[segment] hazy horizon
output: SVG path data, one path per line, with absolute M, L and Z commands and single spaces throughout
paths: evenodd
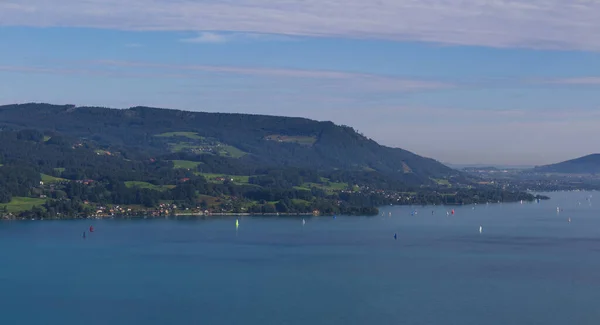
M 199 1 L 134 0 L 120 3 L 114 0 L 66 1 L 51 3 L 41 0 L 11 0 L 0 2 L 0 37 L 9 50 L 0 52 L 0 104 L 39 102 L 122 108 L 139 105 L 196 111 L 246 113 L 304 117 L 348 125 L 384 145 L 402 148 L 449 164 L 506 165 L 544 165 L 600 152 L 600 143 L 588 140 L 600 137 L 600 48 L 600 3 L 578 0 L 567 3 L 559 0 L 509 1 L 442 1 L 384 0 L 369 5 L 356 0 L 298 1 L 277 2 L 269 0 Z

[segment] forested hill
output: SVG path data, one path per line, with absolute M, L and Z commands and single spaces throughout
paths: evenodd
M 577 174 L 596 174 L 600 173 L 600 154 L 592 154 L 586 156 L 566 161 L 560 163 L 542 166 L 534 167 L 533 172 L 544 173 Z
M 193 112 L 143 107 L 135 107 L 128 109 L 114 109 L 95 107 L 76 107 L 72 105 L 22 104 L 16 105 L 0 106 L 0 127 L 7 129 L 35 129 L 88 140 L 110 151 L 129 151 L 133 148 L 148 155 L 161 155 L 168 154 L 175 158 L 191 160 L 199 154 L 210 154 L 237 159 L 241 162 L 276 167 L 284 166 L 327 170 L 331 169 L 365 171 L 375 171 L 408 184 L 432 184 L 433 179 L 445 179 L 460 178 L 460 173 L 432 159 L 422 157 L 405 150 L 382 146 L 360 134 L 350 127 L 336 125 L 331 122 L 321 122 L 300 118 L 239 114 Z
M 497 186 L 480 184 L 432 159 L 424 158 L 404 150 L 385 147 L 359 134 L 349 127 L 297 118 L 235 114 L 199 113 L 141 107 L 122 109 L 27 104 L 0 107 L 0 218 L 55 218 L 126 215 L 158 216 L 168 214 L 257 213 L 362 214 L 378 214 L 377 206 L 392 204 L 463 204 L 523 200 L 534 200 L 531 194 L 506 190 Z

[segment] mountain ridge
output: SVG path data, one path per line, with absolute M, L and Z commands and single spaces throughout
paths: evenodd
M 0 106 L 0 127 L 17 129 L 30 128 L 47 131 L 53 131 L 71 136 L 89 138 L 103 145 L 133 147 L 148 149 L 157 153 L 167 153 L 164 139 L 156 139 L 156 135 L 169 132 L 194 132 L 199 137 L 211 138 L 236 148 L 252 157 L 242 157 L 241 160 L 252 159 L 268 165 L 274 156 L 278 156 L 277 164 L 299 167 L 312 167 L 330 169 L 374 170 L 410 183 L 430 183 L 431 178 L 461 177 L 461 173 L 433 159 L 424 157 L 403 149 L 383 146 L 359 133 L 349 126 L 337 125 L 330 121 L 317 121 L 300 117 L 286 117 L 254 114 L 197 112 L 140 106 L 122 109 L 68 105 L 54 105 L 42 103 L 29 103 Z M 274 135 L 292 137 L 314 137 L 314 143 L 302 146 L 297 143 L 265 140 Z
M 553 164 L 537 166 L 532 169 L 534 172 L 543 173 L 552 173 L 575 174 L 596 174 L 600 173 L 600 153 L 595 153 L 576 158 Z

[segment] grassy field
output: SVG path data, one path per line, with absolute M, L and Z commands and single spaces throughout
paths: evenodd
M 60 173 L 63 173 L 65 170 L 65 168 L 54 168 L 54 170 Z
M 156 135 L 154 136 L 159 137 L 163 137 L 167 138 L 172 137 L 185 137 L 190 139 L 199 140 L 203 140 L 204 138 L 200 136 L 195 132 L 167 132 L 169 133 L 164 133 Z
M 227 145 L 225 145 L 219 147 L 219 155 L 232 157 L 233 158 L 238 158 L 242 157 L 247 154 L 247 153 L 235 147 Z
M 336 192 L 347 189 L 349 184 L 345 183 L 338 182 L 320 183 L 312 183 L 308 182 L 306 183 L 305 183 L 301 186 L 296 186 L 295 188 L 299 190 L 309 190 L 313 187 L 315 187 L 323 190 L 329 192 Z
M 295 204 L 310 205 L 310 202 L 305 200 L 299 199 L 294 199 L 290 200 Z
M 178 143 L 169 143 L 170 149 L 173 152 L 179 152 L 189 150 L 207 154 L 211 154 L 215 153 L 221 156 L 225 156 L 234 158 L 238 158 L 242 157 L 247 154 L 247 153 L 235 147 L 227 145 L 211 146 L 213 145 L 202 145 L 192 144 L 184 142 L 180 142 Z M 205 151 L 209 149 L 211 151 Z
M 432 178 L 433 182 L 434 181 L 439 185 L 445 186 L 449 186 L 451 185 L 449 181 L 446 179 L 436 179 Z
M 184 142 L 180 142 L 178 143 L 169 143 L 170 150 L 173 152 L 180 152 L 186 150 L 201 150 L 208 147 L 204 146 L 196 145 Z
M 161 191 L 163 191 L 171 189 L 175 187 L 175 185 L 164 185 L 160 186 L 152 184 L 147 182 L 135 181 L 128 181 L 124 184 L 129 188 L 143 188 Z
M 2 208 L 6 205 L 8 212 L 17 213 L 25 211 L 30 210 L 35 206 L 39 206 L 43 205 L 46 201 L 45 199 L 36 198 L 20 197 L 13 197 L 10 203 L 0 205 Z
M 347 189 L 349 184 L 345 183 L 332 182 L 328 184 L 330 185 L 324 185 L 325 188 L 331 190 L 337 191 Z
M 252 176 L 237 176 L 239 175 L 230 176 L 223 174 L 201 173 L 195 173 L 196 175 L 200 175 L 204 177 L 210 182 L 219 183 L 224 182 L 217 179 L 220 179 L 218 178 L 233 179 L 233 183 L 239 185 L 248 185 L 249 183 L 249 178 Z
M 303 145 L 311 146 L 316 142 L 317 138 L 313 136 L 296 136 L 276 135 L 270 135 L 266 137 L 267 140 L 288 143 L 295 143 Z
M 213 208 L 219 205 L 222 201 L 220 198 L 212 196 L 204 195 L 199 195 L 198 197 L 198 201 L 206 201 L 207 204 L 209 208 Z
M 49 136 L 44 136 L 43 139 L 44 142 L 46 142 L 50 140 L 52 138 Z
M 56 177 L 42 173 L 41 176 L 41 178 L 42 182 L 47 183 L 57 183 L 65 181 L 67 181 L 67 179 Z
M 199 162 L 190 161 L 184 160 L 174 160 L 172 161 L 174 164 L 174 168 L 193 169 L 194 169 L 201 163 Z

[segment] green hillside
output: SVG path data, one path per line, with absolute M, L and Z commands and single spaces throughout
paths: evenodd
M 222 213 L 303 213 L 372 215 L 378 213 L 377 206 L 393 204 L 463 204 L 534 199 L 531 194 L 507 191 L 491 186 L 480 186 L 470 178 L 433 160 L 401 149 L 385 147 L 345 126 L 299 118 L 253 115 L 191 112 L 141 107 L 120 110 L 116 109 L 35 104 L 0 106 L 0 217 L 17 218 L 72 218 L 86 216 L 112 216 L 117 214 L 155 216 L 181 213 L 186 214 L 208 211 Z
M 422 157 L 402 149 L 382 146 L 360 134 L 350 127 L 336 125 L 331 122 L 322 122 L 301 118 L 239 114 L 193 112 L 143 107 L 136 107 L 128 109 L 114 109 L 91 107 L 62 106 L 42 104 L 0 106 L 0 126 L 19 129 L 28 128 L 58 132 L 71 137 L 92 139 L 102 147 L 132 147 L 159 154 L 195 155 L 205 153 L 240 159 L 271 166 L 291 166 L 303 168 L 358 170 L 373 170 L 407 183 L 418 184 L 433 184 L 432 178 L 462 177 L 460 173 L 432 159 Z

